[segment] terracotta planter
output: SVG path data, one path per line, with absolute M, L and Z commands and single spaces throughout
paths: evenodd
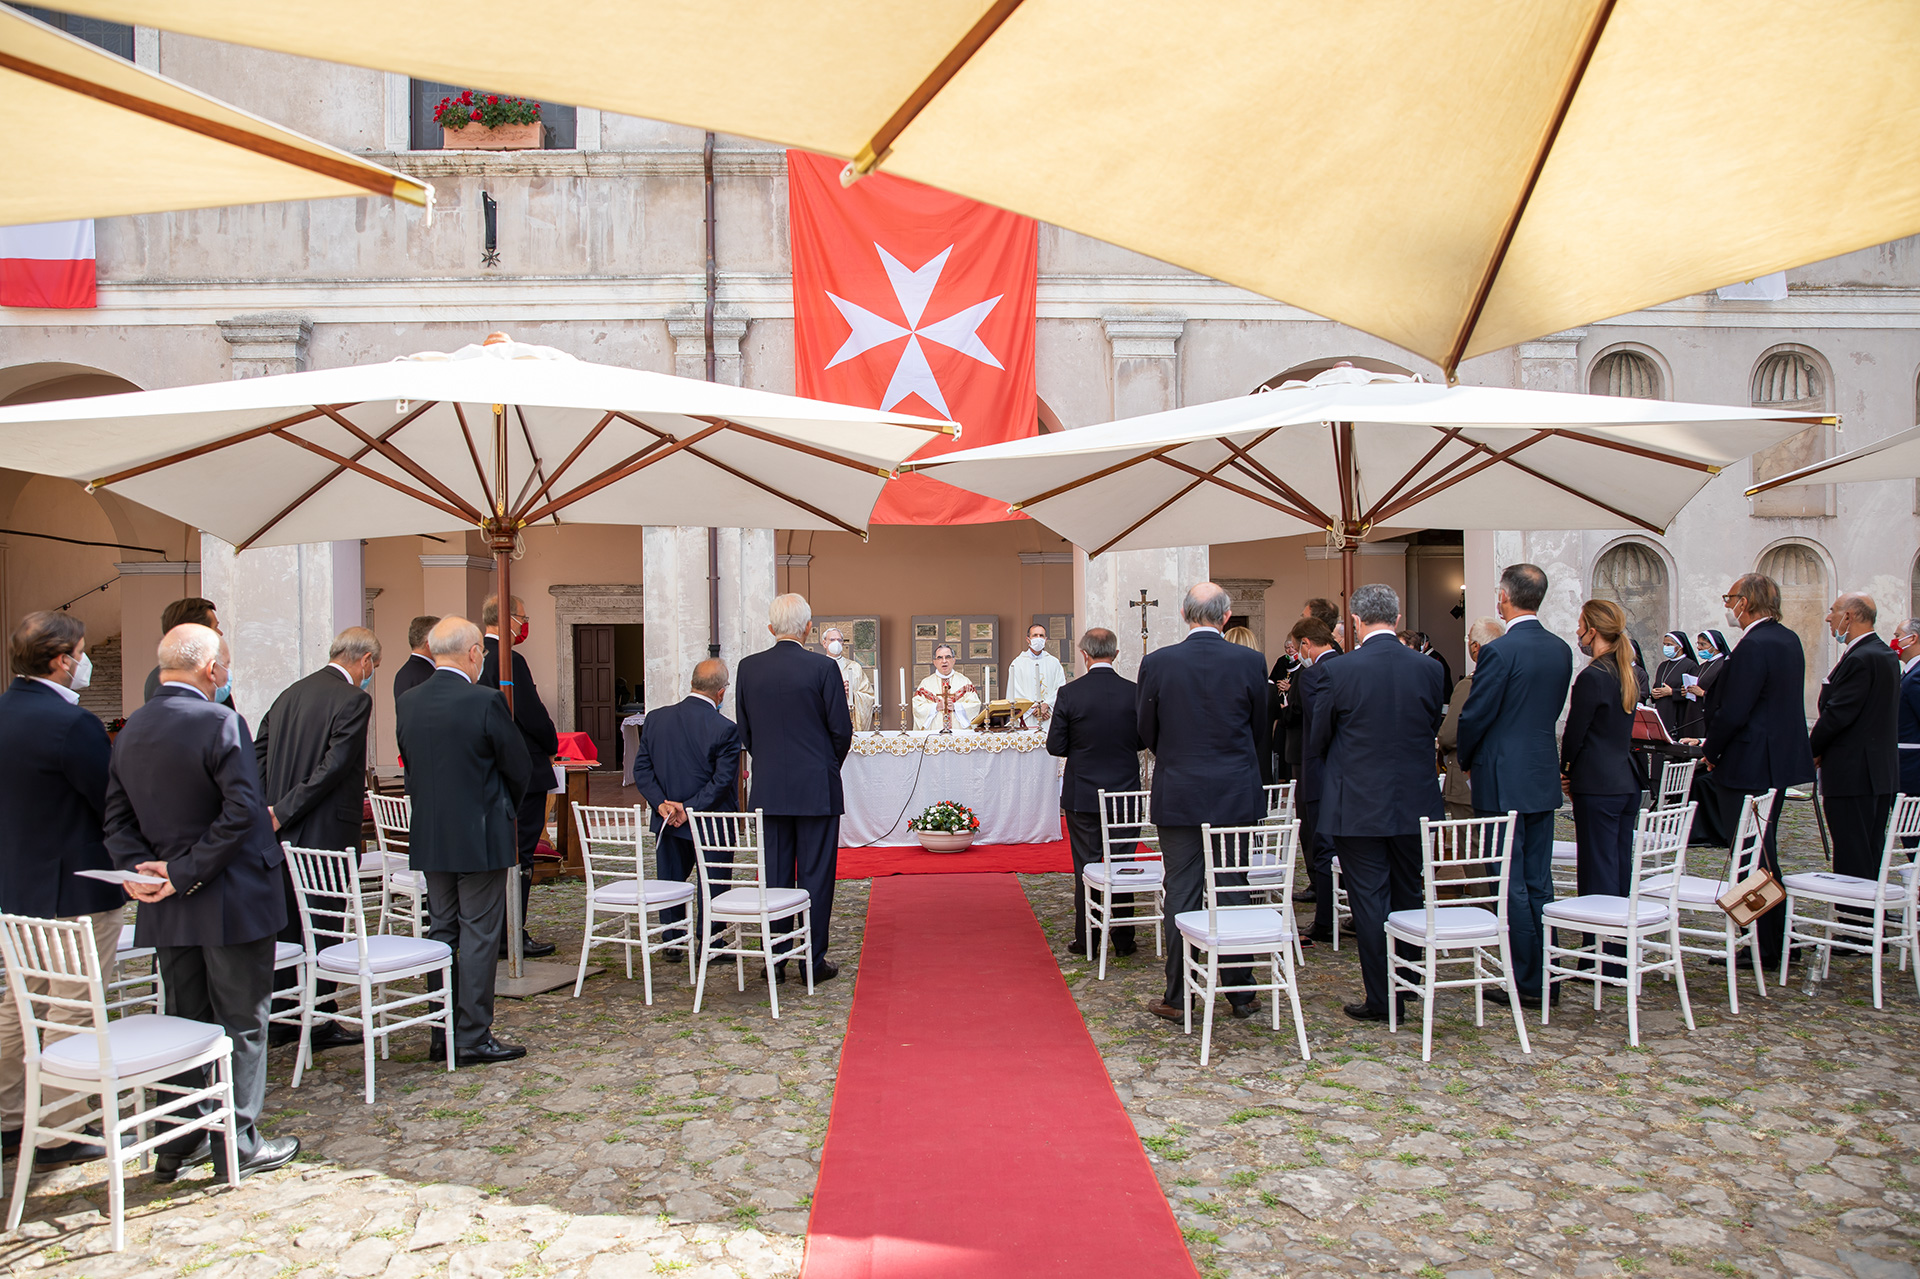
M 977 832 L 930 832 L 916 831 L 915 834 L 925 851 L 940 853 L 960 853 L 968 850 L 976 837 Z
M 532 123 L 502 125 L 490 129 L 473 122 L 460 129 L 443 128 L 443 150 L 510 150 L 543 149 L 543 125 L 537 121 Z

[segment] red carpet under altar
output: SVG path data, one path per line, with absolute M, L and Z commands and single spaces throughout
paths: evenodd
M 963 853 L 929 853 L 918 847 L 840 848 L 838 858 L 837 879 L 860 879 L 899 875 L 990 873 L 1070 873 L 1073 868 L 1063 822 L 1061 840 L 1038 844 L 976 845 Z
M 855 992 L 812 1209 L 802 1279 L 1063 1279 L 1192 1278 L 1196 1272 L 1144 1151 L 1018 883 L 1001 874 L 886 878 L 873 884 Z

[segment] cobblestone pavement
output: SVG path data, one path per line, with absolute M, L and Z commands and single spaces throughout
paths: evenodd
M 1338 1006 L 1359 990 L 1352 951 L 1309 950 L 1305 1005 L 1314 1061 L 1299 1062 L 1289 1032 L 1221 1017 L 1212 1066 L 1197 1067 L 1197 1042 L 1145 1013 L 1162 980 L 1150 953 L 1118 962 L 1104 983 L 1066 952 L 1072 892 L 1066 876 L 1027 876 L 1022 880 L 1205 1276 L 1401 1273 L 1432 1277 L 1652 1274 L 1910 1279 L 1920 1226 L 1920 1085 L 1912 1078 L 1920 1015 L 1911 975 L 1890 975 L 1887 1012 L 1871 1010 L 1864 962 L 1845 959 L 1811 998 L 1797 968 L 1790 988 L 1728 1016 L 1721 970 L 1689 964 L 1697 1031 L 1686 1033 L 1669 986 L 1650 985 L 1640 1050 L 1626 1049 L 1623 1004 L 1612 994 L 1601 1013 L 1568 998 L 1525 1057 L 1500 1017 L 1476 1031 L 1464 995 L 1442 1001 L 1432 1064 L 1420 1063 L 1418 1033 L 1350 1023 Z M 362 1104 L 358 1056 L 331 1052 L 298 1091 L 287 1088 L 290 1052 L 274 1052 L 267 1129 L 303 1138 L 301 1162 L 228 1191 L 199 1170 L 171 1188 L 131 1181 L 129 1250 L 107 1254 L 101 1164 L 36 1178 L 22 1237 L 0 1241 L 0 1266 L 58 1276 L 233 1279 L 501 1279 L 771 1276 L 795 1274 L 855 974 L 867 884 L 839 886 L 832 949 L 844 972 L 810 999 L 788 983 L 778 1024 L 768 1018 L 764 987 L 718 984 L 712 1005 L 695 1019 L 684 968 L 659 975 L 652 1010 L 618 970 L 592 979 L 578 1002 L 567 991 L 499 1005 L 500 1034 L 535 1049 L 525 1061 L 449 1074 L 424 1062 L 425 1035 L 404 1038 L 380 1071 L 377 1104 Z M 579 887 L 536 891 L 534 928 L 577 960 Z M 1809 814 L 1799 805 L 1786 823 L 1789 870 L 1819 859 Z

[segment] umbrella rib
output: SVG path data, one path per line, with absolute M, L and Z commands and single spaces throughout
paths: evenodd
M 1462 427 L 1454 427 L 1443 431 L 1441 440 L 1437 443 L 1387 491 L 1375 503 L 1375 511 L 1384 507 L 1440 453 L 1446 445 L 1460 435 Z M 1461 459 L 1457 459 L 1441 469 L 1432 479 L 1443 475 L 1466 457 L 1473 456 L 1470 449 Z
M 1488 456 L 1476 465 L 1450 476 L 1437 476 L 1425 482 L 1402 500 L 1386 508 L 1376 507 L 1371 522 L 1381 522 L 1464 481 L 1498 463 L 1509 460 L 1512 456 L 1553 435 L 1552 430 L 1541 430 L 1508 449 Z M 1483 451 L 1490 451 L 1483 445 L 1477 445 Z
M 1185 441 L 1161 447 L 1125 460 L 1037 495 L 1009 505 L 1009 510 L 1016 512 L 1034 504 L 1045 501 L 1139 464 L 1157 458 L 1182 446 Z M 920 470 L 913 464 L 908 464 L 901 469 L 908 470 Z
M 453 411 L 460 426 L 483 494 L 484 505 L 491 509 L 495 505 L 490 485 L 461 405 L 457 401 L 452 404 Z
M 398 198 L 421 206 L 427 202 L 423 184 L 370 166 L 361 166 L 342 157 L 310 152 L 282 141 L 142 98 L 0 51 L 0 67 L 89 98 L 312 172 L 373 193 Z
M 712 426 L 686 439 L 676 439 L 670 444 L 657 441 L 613 467 L 608 468 L 569 492 L 552 499 L 537 509 L 517 517 L 520 524 L 534 523 L 556 510 L 562 509 L 673 454 L 703 441 L 721 430 L 721 426 Z
M 344 473 L 344 468 L 337 467 L 289 504 L 244 540 L 235 545 L 236 552 L 245 550 L 295 510 Z M 435 402 L 430 401 L 409 413 L 381 436 L 382 440 L 388 439 L 430 409 Z M 354 455 L 353 460 L 357 462 L 373 449 L 364 445 L 360 452 Z
M 693 447 L 689 447 L 685 450 L 693 456 L 736 478 L 833 524 L 842 530 L 864 537 L 862 530 L 798 498 L 780 491 Z
M 1166 457 L 1160 457 L 1162 463 L 1232 492 L 1309 523 L 1313 522 L 1312 517 L 1299 509 L 1221 478 L 1212 471 L 1203 471 L 1188 464 Z M 1235 463 L 1235 459 L 1230 458 L 1220 463 L 1221 468 Z
M 1020 5 L 1021 0 L 996 0 L 875 134 L 853 161 L 850 172 L 853 177 L 864 176 L 885 159 L 896 139 Z
M 524 414 L 524 407 L 516 403 L 513 408 L 518 421 L 533 464 L 529 475 L 523 484 L 521 494 L 514 502 L 514 506 L 524 509 L 523 503 L 538 499 L 526 499 L 526 492 L 535 479 L 546 480 L 543 462 L 536 450 Z M 552 517 L 555 527 L 560 525 L 559 516 L 555 513 Z
M 378 472 L 312 441 L 297 436 L 286 430 L 278 430 L 273 433 L 278 437 L 348 469 L 389 487 L 407 496 L 465 521 L 475 519 L 472 513 L 461 510 L 431 495 L 408 487 L 399 480 Z
M 818 447 L 786 439 L 722 418 L 697 416 L 694 420 L 735 432 L 774 446 L 784 448 L 852 469 L 889 478 L 894 474 L 891 470 L 855 460 Z
M 1219 442 L 1240 458 L 1246 467 L 1252 468 L 1269 484 L 1312 516 L 1313 520 L 1323 525 L 1329 525 L 1333 522 L 1313 503 L 1283 481 L 1267 467 L 1252 456 L 1250 449 L 1260 445 L 1280 428 L 1276 428 L 1263 435 L 1245 449 L 1222 437 Z
M 1598 507 L 1638 527 L 1656 535 L 1664 535 L 1665 529 L 1580 491 L 1565 483 L 1544 474 L 1522 463 L 1507 460 L 1506 464 L 1564 492 L 1577 499 Z
M 1721 468 L 1713 464 L 1676 456 L 1572 430 L 1561 428 L 1554 431 L 1555 435 L 1599 447 L 1626 453 L 1654 461 L 1705 472 L 1711 475 L 1718 475 Z
M 1333 448 L 1336 465 L 1341 508 L 1340 527 L 1334 530 L 1344 536 L 1350 511 L 1356 516 L 1351 469 L 1352 423 L 1329 423 L 1333 438 Z
M 1204 477 L 1193 481 L 1095 550 L 1091 554 L 1096 556 L 1103 553 L 1157 516 L 1169 507 L 1199 486 L 1204 481 Z
M 140 476 L 155 470 L 194 459 L 227 447 L 281 431 L 285 428 L 304 423 L 323 415 L 323 408 L 317 407 L 302 413 L 242 432 L 230 437 L 198 446 L 91 481 L 86 486 L 89 491 Z
M 1615 0 L 1600 0 L 1578 55 L 1561 93 L 1552 117 L 1531 162 L 1526 180 L 1508 217 L 1494 251 L 1471 300 L 1468 311 L 1442 363 L 1450 385 L 1454 382 L 1459 363 L 1483 312 L 1522 218 L 1593 57 L 1615 5 Z
M 383 439 L 376 439 L 334 408 L 323 408 L 325 415 L 408 473 L 417 481 L 434 491 L 460 511 L 462 515 L 478 524 L 485 518 L 482 514 L 465 503 L 458 495 L 400 450 L 391 446 Z
M 620 415 L 616 412 L 610 411 L 595 425 L 563 461 L 551 477 L 547 478 L 521 508 L 523 510 L 532 503 L 540 501 L 588 447 L 595 441 L 605 428 Z

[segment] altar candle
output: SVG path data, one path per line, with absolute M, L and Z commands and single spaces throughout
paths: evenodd
M 984 669 L 987 689 L 986 694 L 987 701 L 990 703 L 994 700 L 993 695 L 995 668 L 989 664 Z
M 903 667 L 899 669 L 900 697 L 899 703 L 903 729 L 909 724 L 907 690 L 906 671 Z

